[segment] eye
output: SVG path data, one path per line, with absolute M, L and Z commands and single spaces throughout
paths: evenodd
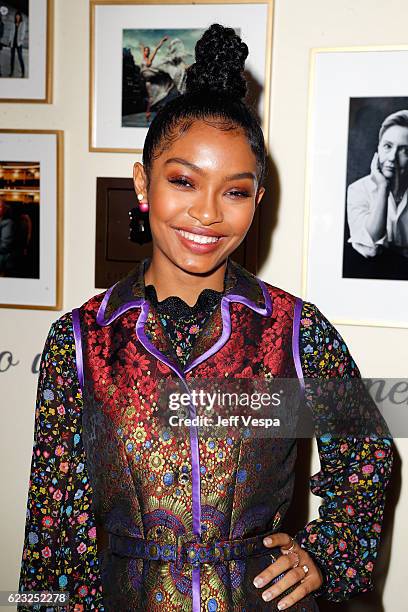
M 252 194 L 245 190 L 232 190 L 228 192 L 226 192 L 234 198 L 247 198 L 252 197 Z
M 169 178 L 168 181 L 172 184 L 178 185 L 182 187 L 191 187 L 193 186 L 191 182 L 184 177 L 176 177 L 172 178 Z

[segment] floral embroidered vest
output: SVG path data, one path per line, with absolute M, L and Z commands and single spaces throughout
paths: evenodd
M 232 260 L 228 260 L 225 291 L 221 301 L 201 331 L 182 371 L 172 360 L 170 341 L 144 294 L 144 272 L 149 262 L 147 258 L 106 292 L 92 298 L 73 312 L 80 379 L 84 398 L 83 429 L 89 476 L 93 491 L 93 509 L 101 533 L 171 545 L 182 542 L 234 540 L 277 531 L 291 501 L 296 453 L 296 440 L 279 438 L 235 439 L 228 437 L 201 438 L 196 427 L 191 426 L 185 438 L 174 438 L 157 417 L 161 409 L 158 381 L 175 378 L 186 383 L 193 378 L 296 378 L 300 373 L 293 347 L 296 341 L 294 320 L 300 316 L 301 299 L 263 282 Z M 252 579 L 272 561 L 269 554 L 213 564 L 164 563 L 158 559 L 147 562 L 139 558 L 114 555 L 106 548 L 101 555 L 101 572 L 106 610 L 171 610 L 216 611 L 274 610 L 276 604 L 263 602 L 259 591 L 252 584 Z M 311 596 L 293 610 L 315 610 Z

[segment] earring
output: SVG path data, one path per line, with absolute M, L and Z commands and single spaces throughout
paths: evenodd
M 139 201 L 139 207 L 133 207 L 129 212 L 130 219 L 129 224 L 129 240 L 136 242 L 141 245 L 150 242 L 152 238 L 147 214 L 147 219 L 145 214 L 148 210 L 148 202 L 140 202 L 143 198 L 143 194 L 138 194 L 137 198 Z
M 149 206 L 147 201 L 143 201 L 144 196 L 142 196 L 144 195 L 140 193 L 137 196 L 138 201 L 139 199 L 139 208 L 141 212 L 145 212 L 144 213 L 148 211 Z

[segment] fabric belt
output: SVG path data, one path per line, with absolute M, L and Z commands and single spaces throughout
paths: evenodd
M 251 537 L 231 540 L 222 540 L 204 543 L 200 541 L 200 536 L 191 533 L 179 535 L 175 544 L 163 543 L 157 541 L 115 534 L 110 532 L 108 536 L 108 546 L 111 552 L 119 556 L 173 562 L 180 568 L 185 561 L 195 566 L 204 563 L 215 563 L 250 557 L 269 553 L 274 560 L 281 554 L 279 547 L 268 547 L 263 544 L 263 539 L 268 535 L 272 535 L 273 532 L 265 533 Z

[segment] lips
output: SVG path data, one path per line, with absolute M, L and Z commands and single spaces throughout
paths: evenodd
M 194 254 L 206 254 L 218 249 L 220 244 L 224 241 L 224 236 L 216 236 L 204 235 L 187 231 L 180 229 L 174 229 L 182 245 Z
M 181 227 L 177 227 L 174 229 L 190 233 L 191 234 L 195 234 L 204 236 L 217 237 L 223 237 L 224 235 L 218 232 L 204 228 L 194 227 L 186 227 L 182 226 Z

